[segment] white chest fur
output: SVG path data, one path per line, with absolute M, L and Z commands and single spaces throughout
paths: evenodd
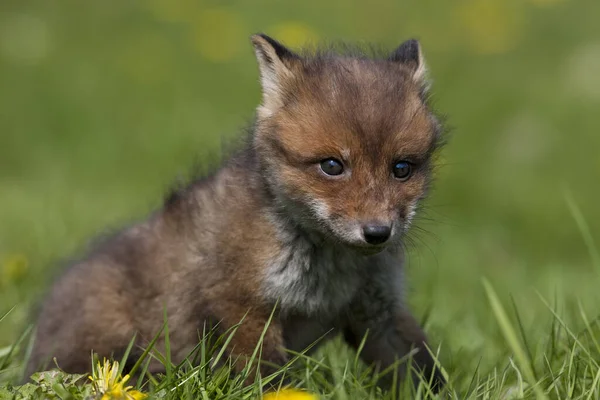
M 264 289 L 268 298 L 273 301 L 279 301 L 282 312 L 292 312 L 299 313 L 309 316 L 321 316 L 325 317 L 336 314 L 351 301 L 360 287 L 362 281 L 361 277 L 370 262 L 374 262 L 371 257 L 362 256 L 342 247 L 324 244 L 317 246 L 301 236 L 289 240 L 277 256 L 271 260 L 264 278 Z

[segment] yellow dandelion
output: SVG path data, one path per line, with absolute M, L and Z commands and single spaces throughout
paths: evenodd
M 191 41 L 196 50 L 205 58 L 216 63 L 228 61 L 235 57 L 246 44 L 246 40 L 244 22 L 236 12 L 226 8 L 210 8 L 201 11 L 195 15 L 190 29 Z
M 542 7 L 546 7 L 554 5 L 556 5 L 565 1 L 566 0 L 530 0 L 534 5 Z
M 292 48 L 301 46 L 307 43 L 315 43 L 318 39 L 319 36 L 313 28 L 300 22 L 292 21 L 287 21 L 274 26 L 269 30 L 273 35 L 276 38 Z
M 108 360 L 104 359 L 103 366 L 99 361 L 96 369 L 89 378 L 92 382 L 94 392 L 97 398 L 103 400 L 141 400 L 147 398 L 147 395 L 137 390 L 132 390 L 133 386 L 124 387 L 130 377 L 128 374 L 121 378 L 119 372 L 119 364 L 117 360 L 112 363 Z
M 456 18 L 465 34 L 468 42 L 476 53 L 485 54 L 500 54 L 511 50 L 516 47 L 523 30 L 524 16 L 522 8 L 515 4 L 503 1 L 481 0 L 464 0 L 456 10 Z
M 314 394 L 307 392 L 295 389 L 285 389 L 280 391 L 272 393 L 268 393 L 263 396 L 263 400 L 318 400 L 318 396 Z
M 10 283 L 18 281 L 25 276 L 29 267 L 29 262 L 26 256 L 21 254 L 15 254 L 8 257 L 2 264 L 2 274 L 0 277 L 0 282 Z
M 188 23 L 191 16 L 199 12 L 203 8 L 199 1 L 191 0 L 180 0 L 176 1 L 166 0 L 153 0 L 141 3 L 147 6 L 157 19 L 167 22 L 174 23 Z

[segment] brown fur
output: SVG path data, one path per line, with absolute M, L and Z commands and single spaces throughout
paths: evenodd
M 44 367 L 53 356 L 67 372 L 84 372 L 90 368 L 90 350 L 102 356 L 121 355 L 135 333 L 140 346 L 147 344 L 163 325 L 163 308 L 167 312 L 173 360 L 180 361 L 198 342 L 205 321 L 217 321 L 224 330 L 244 320 L 228 350 L 234 357 L 251 355 L 277 301 L 282 300 L 263 342 L 262 358 L 280 365 L 288 360 L 284 348 L 300 350 L 326 332 L 344 332 L 349 343 L 356 347 L 365 333 L 370 332 L 362 356 L 366 362 L 386 365 L 405 355 L 412 346 L 421 349 L 415 359 L 419 367 L 435 373 L 438 384 L 444 381 L 423 346 L 427 339 L 403 302 L 402 238 L 418 201 L 425 196 L 431 178 L 431 159 L 440 143 L 441 126 L 430 110 L 425 97 L 424 64 L 417 42 L 407 42 L 388 58 L 370 58 L 360 54 L 340 55 L 330 52 L 309 56 L 297 55 L 263 34 L 252 37 L 261 71 L 263 101 L 248 145 L 223 165 L 216 173 L 172 195 L 164 207 L 146 221 L 131 227 L 101 245 L 62 275 L 43 304 L 28 373 Z M 395 229 L 389 242 L 379 248 L 368 245 L 356 234 L 362 224 L 371 221 L 390 222 Z M 341 176 L 327 177 L 319 170 L 320 160 L 333 157 L 343 161 L 346 173 Z M 392 177 L 391 167 L 401 159 L 413 163 L 414 175 L 403 183 Z

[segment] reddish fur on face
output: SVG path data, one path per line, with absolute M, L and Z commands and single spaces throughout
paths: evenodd
M 268 118 L 259 119 L 255 140 L 278 183 L 290 199 L 307 207 L 301 218 L 318 220 L 319 225 L 325 224 L 328 233 L 351 242 L 360 240 L 347 231 L 356 230 L 361 224 L 375 221 L 386 224 L 395 222 L 398 226 L 404 224 L 417 201 L 425 195 L 431 175 L 431 158 L 439 143 L 439 123 L 429 109 L 423 96 L 423 82 L 413 80 L 413 71 L 404 64 L 385 60 L 333 57 L 324 56 L 320 58 L 288 60 L 290 74 L 279 83 L 284 106 L 270 110 Z M 326 176 L 319 168 L 319 161 L 334 158 L 343 162 L 345 174 L 334 177 Z M 408 181 L 402 182 L 392 176 L 394 163 L 405 160 L 413 164 L 414 173 Z

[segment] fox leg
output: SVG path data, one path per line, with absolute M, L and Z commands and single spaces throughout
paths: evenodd
M 409 355 L 413 367 L 421 372 L 426 380 L 432 379 L 432 389 L 438 392 L 445 384 L 445 379 L 427 348 L 427 338 L 421 327 L 400 298 L 401 276 L 387 275 L 378 276 L 374 274 L 354 300 L 349 308 L 347 325 L 345 329 L 345 339 L 352 347 L 358 348 L 366 334 L 366 339 L 360 355 L 367 364 L 375 365 L 382 369 L 389 367 L 398 360 Z M 407 375 L 407 362 L 402 362 L 398 367 L 399 379 L 404 379 Z M 384 387 L 389 388 L 393 377 L 391 373 L 379 383 Z
M 232 359 L 235 360 L 234 369 L 237 373 L 243 371 L 251 360 L 250 359 L 256 348 L 261 345 L 253 364 L 257 363 L 259 357 L 261 362 L 257 369 L 263 378 L 274 372 L 286 363 L 288 358 L 284 350 L 283 330 L 280 321 L 275 317 L 269 320 L 271 314 L 263 310 L 249 309 L 247 305 L 243 305 L 232 302 L 220 302 L 219 308 L 215 314 L 220 317 L 220 333 L 238 325 L 229 343 L 227 351 Z M 252 365 L 249 375 L 246 380 L 246 384 L 252 383 L 255 377 L 256 365 Z
M 439 369 L 435 366 L 435 361 L 427 349 L 427 338 L 413 316 L 407 310 L 398 310 L 392 318 L 379 321 L 375 324 L 353 324 L 345 331 L 345 339 L 353 348 L 357 349 L 363 339 L 367 335 L 360 356 L 362 360 L 368 364 L 378 366 L 381 371 L 390 366 L 398 360 L 409 355 L 412 350 L 412 365 L 423 374 L 425 380 L 432 380 L 432 389 L 437 393 L 445 384 L 445 380 Z M 400 380 L 407 377 L 407 363 L 403 362 L 397 366 Z M 393 376 L 387 374 L 380 382 L 381 386 L 387 388 L 391 386 Z

